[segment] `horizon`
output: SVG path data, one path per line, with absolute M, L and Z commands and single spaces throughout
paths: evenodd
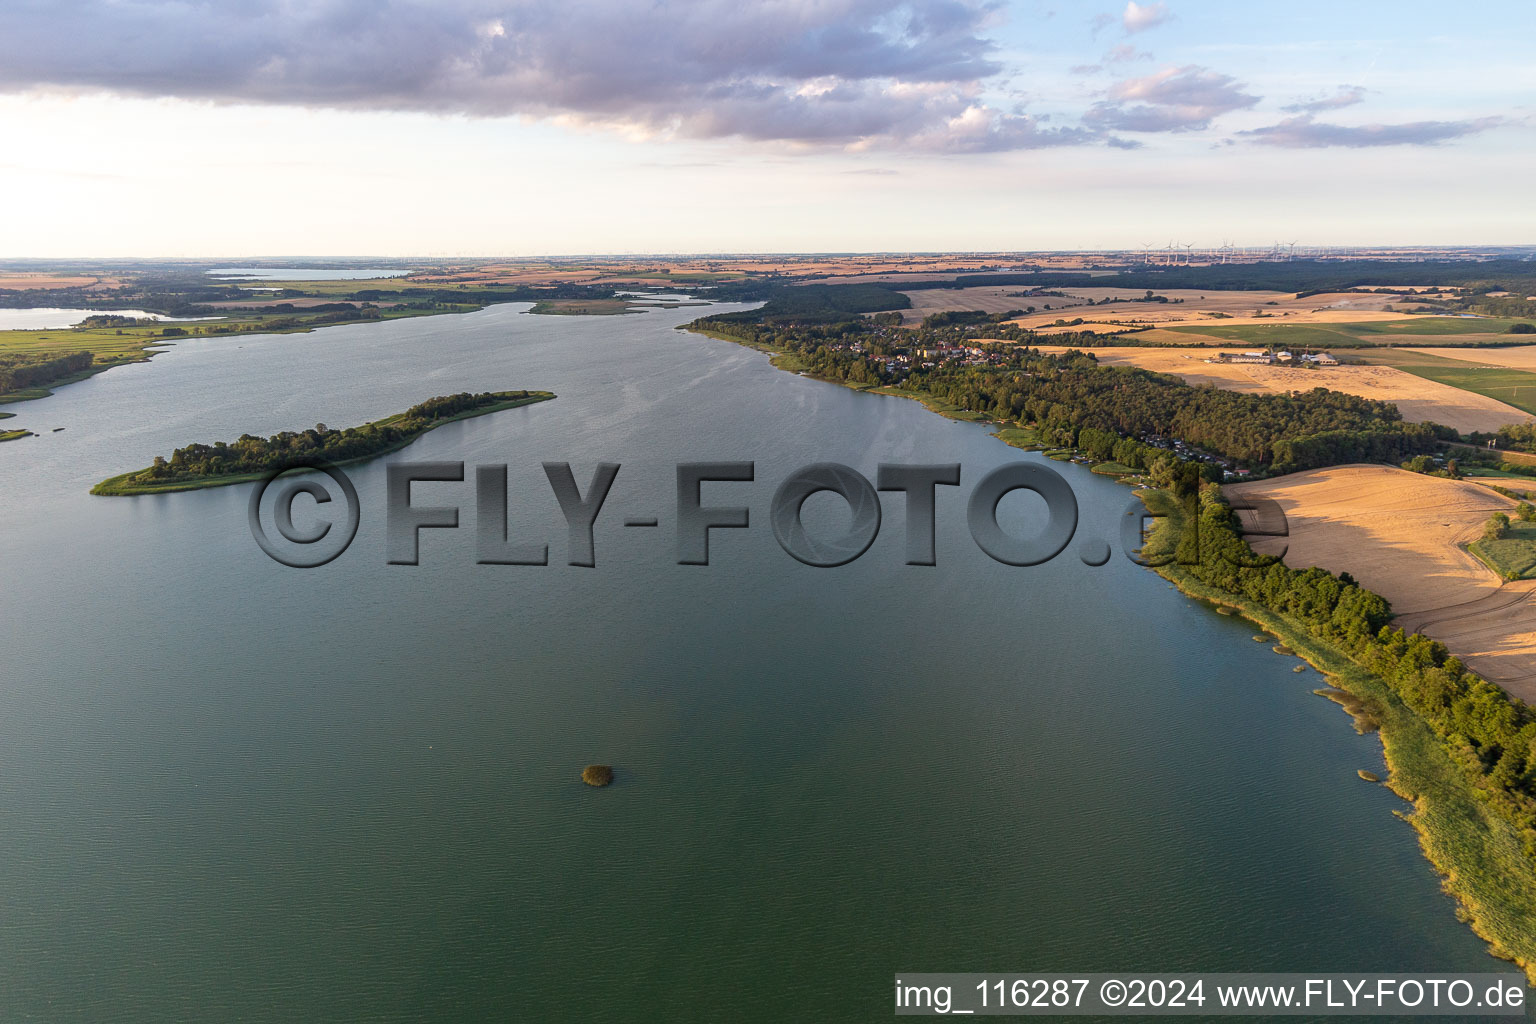
M 0 256 L 0 264 L 43 262 L 51 265 L 83 261 L 233 263 L 240 261 L 307 263 L 381 261 L 402 263 L 435 260 L 511 261 L 550 262 L 647 258 L 670 259 L 700 258 L 747 259 L 794 257 L 872 257 L 886 256 L 1019 257 L 1037 255 L 1139 255 L 1150 251 L 1153 255 L 1169 252 L 1168 244 L 1150 247 L 1073 247 L 1030 249 L 890 249 L 796 250 L 640 250 L 546 253 L 535 254 L 500 252 L 473 253 L 434 252 L 387 255 L 372 253 L 194 253 L 183 255 L 125 255 L 79 254 L 55 256 L 30 255 Z M 1536 250 L 1536 241 L 1500 244 L 1469 242 L 1381 244 L 1356 242 L 1312 246 L 1298 240 L 1298 248 L 1326 250 L 1287 258 L 1282 253 L 1276 261 L 1370 259 L 1387 252 L 1469 252 L 1468 258 L 1488 257 L 1501 252 Z M 1265 243 L 1232 243 L 1236 251 L 1245 253 L 1247 263 L 1272 262 L 1263 255 L 1274 251 L 1275 240 Z M 1197 254 L 1216 251 L 1220 246 L 1192 243 Z

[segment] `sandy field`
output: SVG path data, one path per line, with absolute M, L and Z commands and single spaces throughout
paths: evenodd
M 1334 572 L 1348 571 L 1366 587 L 1389 599 L 1401 625 L 1441 640 L 1470 667 L 1522 699 L 1536 702 L 1536 580 L 1505 584 L 1460 545 L 1477 538 L 1491 513 L 1510 509 L 1515 502 L 1476 484 L 1420 475 L 1386 466 L 1352 465 L 1294 474 L 1273 480 L 1225 486 L 1224 491 L 1235 503 L 1252 496 L 1273 499 L 1285 510 L 1289 537 L 1253 537 L 1252 547 L 1263 554 L 1281 554 L 1291 567 L 1320 566 Z
M 1091 348 L 1091 352 L 1105 365 L 1132 365 L 1159 372 L 1175 374 L 1195 385 L 1208 384 L 1234 391 L 1280 393 L 1321 387 L 1370 399 L 1394 402 L 1405 419 L 1411 422 L 1435 421 L 1462 431 L 1493 431 L 1506 424 L 1533 421 L 1533 417 L 1520 410 L 1490 398 L 1414 375 L 1390 366 L 1350 365 L 1309 369 L 1251 364 L 1214 364 L 1205 362 L 1212 348 L 1182 349 L 1124 346 Z M 1068 346 L 1038 346 L 1047 354 L 1068 351 Z M 1243 347 L 1227 344 L 1222 351 L 1243 351 Z
M 992 313 L 1035 306 L 1038 312 L 1009 321 L 1025 328 L 1049 327 L 1058 319 L 1082 318 L 1089 323 L 1126 326 L 1211 324 L 1342 323 L 1399 319 L 1407 314 L 1384 311 L 1388 305 L 1402 305 L 1403 294 L 1323 293 L 1298 299 L 1291 293 L 1268 291 L 1202 291 L 1195 289 L 1162 289 L 1154 293 L 1181 302 L 1155 303 L 1124 301 L 1101 305 L 1106 299 L 1132 299 L 1144 293 L 1144 289 L 1081 287 L 1050 289 L 1065 292 L 1065 296 L 1022 295 L 1027 289 L 1017 285 L 948 289 L 906 291 L 914 306 L 904 313 L 904 323 L 919 323 L 923 316 L 939 311 L 977 309 Z
M 1511 368 L 1536 372 L 1536 344 L 1512 347 L 1480 349 L 1469 351 L 1463 348 L 1419 347 L 1403 350 L 1444 358 L 1452 359 L 1479 367 Z
M 122 283 L 119 279 L 92 275 L 86 276 L 75 276 L 40 273 L 13 273 L 0 275 L 0 289 L 22 290 L 72 288 L 80 287 L 89 288 L 100 288 L 117 287 Z

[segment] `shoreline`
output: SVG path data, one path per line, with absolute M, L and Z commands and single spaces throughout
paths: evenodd
M 1512 962 L 1522 969 L 1530 986 L 1536 987 L 1536 867 L 1531 866 L 1513 826 L 1486 813 L 1476 792 L 1425 721 L 1404 705 L 1383 680 L 1288 619 L 1239 596 L 1218 592 L 1180 570 L 1177 564 L 1150 569 L 1190 599 L 1235 613 L 1270 633 L 1337 688 L 1363 704 L 1375 720 L 1389 774 L 1383 784 L 1412 806 L 1412 813 L 1394 812 L 1417 832 L 1421 852 L 1440 877 L 1442 890 L 1454 900 L 1457 918 L 1488 944 L 1489 955 Z M 919 395 L 888 387 L 856 387 L 789 368 L 785 353 L 716 332 L 689 327 L 690 332 L 767 353 L 773 366 L 856 391 L 911 398 L 939 415 L 958 420 L 996 424 L 995 438 L 1013 447 L 1039 451 L 1036 445 L 1016 444 L 1000 435 L 1007 429 L 1022 429 L 983 415 L 958 409 L 955 416 Z M 1166 492 L 1139 488 L 1135 492 L 1150 511 L 1164 514 L 1146 543 L 1166 544 L 1182 525 L 1182 512 Z M 1525 899 L 1511 899 L 1496 883 L 1506 882 Z M 1357 720 L 1349 706 L 1335 700 Z M 1116 482 L 1135 483 L 1126 476 Z
M 1487 813 L 1480 796 L 1425 723 L 1392 692 L 1385 681 L 1285 617 L 1243 597 L 1219 591 L 1194 579 L 1176 563 L 1152 569 L 1188 598 L 1245 619 L 1271 635 L 1326 678 L 1328 684 L 1359 702 L 1356 708 L 1321 691 L 1355 719 L 1357 730 L 1377 732 L 1389 774 L 1382 784 L 1412 806 L 1411 812 L 1393 812 L 1416 830 L 1421 851 L 1440 877 L 1442 890 L 1455 901 L 1457 918 L 1487 943 L 1490 955 L 1512 962 L 1524 971 L 1528 984 L 1536 987 L 1536 873 L 1523 852 L 1521 840 L 1509 823 Z M 1179 504 L 1163 491 L 1137 490 L 1148 510 L 1163 515 L 1147 543 L 1171 551 L 1171 540 L 1183 526 Z M 1498 890 L 1501 880 L 1526 896 L 1523 904 Z M 1361 728 L 1361 711 L 1376 728 Z
M 240 484 L 266 479 L 273 471 L 269 470 L 258 473 L 242 473 L 167 482 L 160 484 L 125 484 L 121 482 L 145 470 L 141 469 L 113 476 L 93 486 L 89 493 L 93 495 L 129 497 L 187 491 Z M 419 432 L 377 451 L 332 463 L 336 467 L 358 464 L 404 449 L 426 434 L 442 425 L 553 399 L 558 396 L 551 392 L 529 391 L 526 396 L 463 412 L 436 420 Z M 387 425 L 402 418 L 405 414 L 399 413 L 362 426 Z

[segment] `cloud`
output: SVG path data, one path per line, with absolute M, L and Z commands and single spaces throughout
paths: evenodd
M 908 142 L 911 148 L 921 151 L 940 153 L 977 153 L 1091 144 L 1102 140 L 1102 133 L 1093 128 L 1069 127 L 1048 129 L 1041 127 L 1041 121 L 1026 115 L 1004 115 L 980 105 L 976 105 L 926 133 L 912 135 Z
M 1455 121 L 1424 121 L 1394 124 L 1380 124 L 1349 126 L 1316 122 L 1310 115 L 1298 115 L 1274 125 L 1236 133 L 1261 144 L 1291 148 L 1351 147 L 1356 148 L 1403 145 L 1432 145 L 1499 127 L 1510 123 L 1503 117 L 1488 117 Z
M 60 88 L 146 96 L 334 108 L 547 118 L 647 135 L 745 139 L 813 145 L 914 147 L 942 151 L 1028 147 L 1098 141 L 1089 129 L 1045 131 L 1029 117 L 990 110 L 979 97 L 1002 69 L 986 31 L 998 15 L 995 0 L 696 0 L 684 11 L 620 0 L 336 0 L 309 3 L 269 0 L 224 4 L 178 0 L 75 0 L 66 19 L 49 3 L 0 3 L 0 91 Z
M 1128 0 L 1127 6 L 1121 16 L 1121 21 L 1126 34 L 1133 34 L 1153 28 L 1170 20 L 1172 16 L 1165 2 L 1156 2 L 1146 5 L 1137 4 L 1134 0 Z
M 1103 70 L 1101 65 L 1095 64 L 1086 64 L 1082 65 L 1075 65 L 1069 68 L 1069 73 L 1075 75 L 1089 75 L 1097 73 Z
M 1362 86 L 1341 85 L 1334 94 L 1289 105 L 1282 108 L 1285 112 L 1298 113 L 1317 113 L 1346 107 L 1363 102 L 1366 91 Z
M 1152 58 L 1151 52 L 1143 50 L 1138 50 L 1130 44 L 1123 44 L 1113 48 L 1104 55 L 1102 59 L 1105 63 L 1123 63 Z
M 1123 80 L 1110 89 L 1108 100 L 1097 104 L 1083 117 L 1086 124 L 1103 129 L 1137 132 L 1173 132 L 1203 129 L 1216 117 L 1225 113 L 1254 106 L 1261 98 L 1242 92 L 1243 86 L 1235 78 L 1193 65 L 1169 68 L 1144 77 Z

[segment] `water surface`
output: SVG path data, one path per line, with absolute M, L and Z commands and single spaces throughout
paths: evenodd
M 205 273 L 232 282 L 244 280 L 311 281 L 346 280 L 362 280 L 405 276 L 411 272 L 407 269 L 372 268 L 350 267 L 343 268 L 263 267 L 223 267 L 209 269 Z
M 64 389 L 29 409 L 65 432 L 0 447 L 0 624 L 0 1018 L 54 1020 L 883 1020 L 896 970 L 1500 970 L 1443 897 L 1393 794 L 1355 778 L 1356 768 L 1382 769 L 1379 745 L 1311 691 L 1322 681 L 1122 557 L 1092 569 L 1070 555 L 1028 570 L 991 562 L 964 531 L 965 496 L 988 469 L 1026 455 L 902 399 L 866 395 L 774 370 L 760 353 L 673 330 L 699 309 L 655 310 L 633 317 L 533 317 L 518 303 L 460 315 L 343 326 L 301 335 L 194 340 Z M 294 571 L 266 559 L 246 532 L 247 486 L 131 499 L 88 497 L 88 486 L 188 442 L 377 419 L 437 393 L 522 387 L 555 390 L 558 400 L 444 426 L 388 459 L 510 464 L 513 533 L 550 544 L 549 567 L 475 566 L 473 484 L 419 484 L 416 502 L 461 504 L 461 530 L 426 533 L 419 567 L 385 564 L 382 462 L 351 469 L 364 506 L 354 545 L 324 569 Z M 888 494 L 880 536 L 865 557 L 838 570 L 804 567 L 779 550 L 766 521 L 772 491 L 797 466 L 830 459 L 873 476 L 879 462 L 961 462 L 963 487 L 939 489 L 938 567 L 903 565 L 903 502 Z M 675 565 L 674 463 L 754 459 L 755 482 L 706 485 L 705 503 L 750 506 L 752 528 L 714 533 L 709 567 Z M 596 568 L 568 567 L 565 529 L 539 463 L 570 460 L 583 487 L 599 460 L 623 465 L 598 525 Z M 1075 467 L 1052 464 L 1075 488 L 1085 537 L 1114 537 L 1129 490 Z M 587 762 L 613 763 L 618 782 L 599 792 L 578 781 Z M 1035 513 L 1020 495 L 1003 503 L 1015 527 Z M 660 528 L 625 529 L 623 518 L 648 514 Z
M 8 308 L 0 307 L 0 330 L 34 330 L 61 329 L 76 326 L 90 316 L 120 316 L 171 322 L 184 322 L 190 320 L 217 319 L 217 317 L 191 318 L 179 318 L 135 309 L 79 309 L 47 307 Z

